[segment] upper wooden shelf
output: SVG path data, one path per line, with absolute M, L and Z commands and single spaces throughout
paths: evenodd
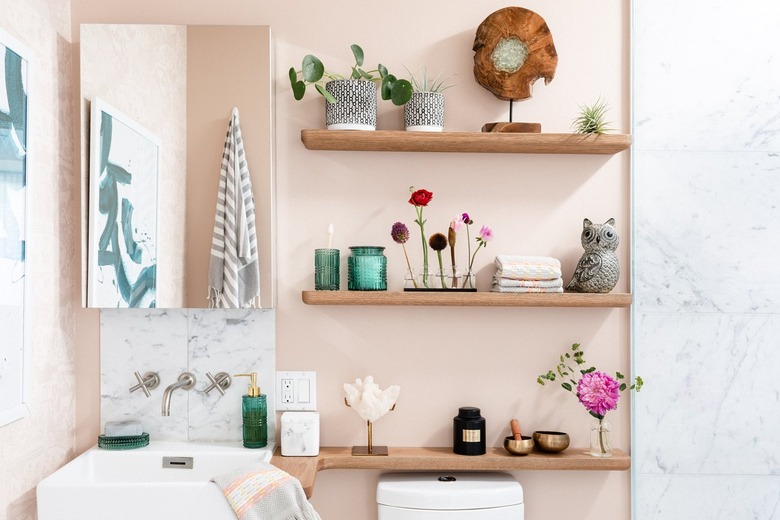
M 406 292 L 384 291 L 302 291 L 302 301 L 309 305 L 371 305 L 394 306 L 480 306 L 495 307 L 499 306 L 518 307 L 627 307 L 631 305 L 633 295 L 626 293 L 593 294 L 589 293 L 528 294 L 485 292 Z
M 317 471 L 332 469 L 361 469 L 407 471 L 496 471 L 519 470 L 591 470 L 622 471 L 630 469 L 630 457 L 623 451 L 615 449 L 612 457 L 606 458 L 592 457 L 585 448 L 570 448 L 558 454 L 545 454 L 533 452 L 527 456 L 513 456 L 500 447 L 488 448 L 487 454 L 479 456 L 465 456 L 454 454 L 451 448 L 389 448 L 388 456 L 352 456 L 350 447 L 322 447 L 317 457 L 282 457 L 278 447 L 271 461 L 273 465 L 296 477 L 301 483 L 308 498 L 312 496 Z
M 365 151 L 444 152 L 497 153 L 572 154 L 594 154 L 611 155 L 630 148 L 632 136 L 624 134 L 600 134 L 532 133 L 437 132 L 377 131 L 345 131 L 310 129 L 301 131 L 301 139 L 308 150 Z

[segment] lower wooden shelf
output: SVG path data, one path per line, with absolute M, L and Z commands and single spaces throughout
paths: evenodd
M 591 457 L 586 448 L 569 447 L 566 451 L 556 454 L 546 454 L 534 452 L 527 456 L 512 456 L 502 448 L 489 448 L 484 456 L 463 456 L 454 454 L 451 448 L 390 447 L 388 456 L 351 456 L 351 447 L 322 447 L 317 457 L 283 457 L 278 447 L 270 463 L 294 476 L 301 482 L 307 497 L 312 497 L 317 472 L 330 469 L 359 469 L 405 471 L 496 471 L 519 470 L 581 470 L 624 471 L 630 469 L 631 459 L 625 452 L 615 449 L 612 457 L 606 458 Z
M 577 293 L 540 294 L 536 293 L 525 294 L 486 292 L 411 292 L 389 291 L 302 291 L 302 301 L 309 305 L 372 305 L 395 306 L 489 306 L 546 307 L 629 307 L 632 302 L 632 295 L 628 293 L 609 293 L 605 294 Z

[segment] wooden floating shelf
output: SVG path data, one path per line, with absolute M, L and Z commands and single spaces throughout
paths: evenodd
M 628 293 L 618 293 L 596 294 L 589 293 L 527 294 L 487 292 L 407 292 L 385 291 L 302 291 L 302 299 L 305 304 L 312 305 L 364 305 L 387 306 L 474 306 L 497 307 L 629 307 L 632 302 L 632 295 Z
M 451 132 L 362 131 L 314 130 L 301 130 L 301 139 L 308 150 L 432 152 L 508 153 L 561 154 L 594 154 L 611 155 L 628 149 L 631 144 L 631 136 L 624 134 L 513 133 Z
M 599 458 L 590 456 L 586 448 L 570 448 L 558 454 L 546 454 L 534 452 L 527 456 L 512 456 L 502 448 L 489 448 L 484 456 L 463 456 L 454 454 L 451 448 L 398 448 L 390 447 L 388 456 L 352 456 L 350 447 L 322 447 L 317 457 L 282 457 L 278 447 L 271 461 L 273 465 L 296 477 L 301 483 L 308 498 L 312 495 L 317 472 L 330 469 L 355 469 L 409 471 L 497 471 L 520 470 L 585 470 L 624 471 L 629 469 L 631 464 L 630 457 L 623 451 L 615 449 L 612 458 Z

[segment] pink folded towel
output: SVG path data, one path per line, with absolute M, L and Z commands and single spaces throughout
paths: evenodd
M 531 256 L 497 255 L 494 262 L 497 269 L 496 277 L 509 279 L 526 280 L 553 280 L 562 277 L 560 265 L 560 261 L 551 257 Z

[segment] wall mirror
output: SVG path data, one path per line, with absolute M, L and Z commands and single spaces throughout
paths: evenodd
M 0 342 L 0 427 L 28 415 L 27 392 L 29 385 L 30 350 L 29 345 L 29 319 L 26 319 L 29 287 L 26 278 L 27 239 L 25 229 L 27 225 L 27 204 L 29 197 L 27 178 L 29 173 L 28 140 L 30 66 L 31 52 L 20 42 L 0 28 L 0 128 L 0 328 L 3 338 Z
M 272 44 L 270 28 L 265 26 L 82 24 L 80 30 L 80 77 L 83 223 L 82 270 L 85 296 L 88 279 L 105 275 L 100 266 L 91 268 L 88 249 L 94 242 L 88 236 L 90 212 L 88 208 L 90 120 L 94 100 L 99 99 L 123 116 L 114 120 L 116 129 L 125 120 L 138 125 L 159 141 L 156 261 L 156 281 L 154 306 L 160 308 L 208 308 L 208 270 L 223 149 L 233 107 L 239 108 L 241 131 L 254 194 L 260 277 L 260 307 L 272 308 L 275 300 L 275 216 L 272 91 Z M 135 287 L 145 283 L 140 269 L 128 269 L 124 283 Z M 129 307 L 127 300 L 121 296 L 117 304 L 86 305 L 101 307 Z M 135 227 L 129 226 L 121 233 L 143 233 Z

